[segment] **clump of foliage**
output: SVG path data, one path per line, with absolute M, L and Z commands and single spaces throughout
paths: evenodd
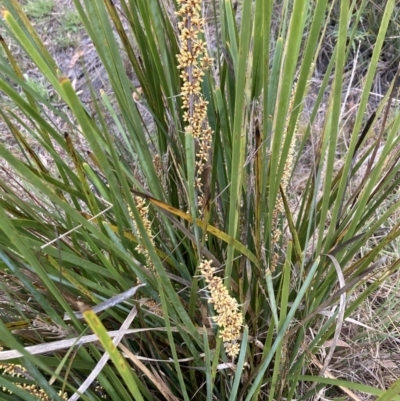
M 395 1 L 388 0 L 379 26 L 345 156 L 338 160 L 337 153 L 342 128 L 344 73 L 353 42 L 348 38 L 356 33 L 367 4 L 365 0 L 351 8 L 348 0 L 337 2 L 337 37 L 308 121 L 301 120 L 312 78 L 335 2 L 298 0 L 294 2 L 243 1 L 238 7 L 229 1 L 163 0 L 121 2 L 74 0 L 75 7 L 106 71 L 112 91 L 96 93 L 87 79 L 93 97 L 90 110 L 80 99 L 69 79 L 60 71 L 16 0 L 4 0 L 2 48 L 0 90 L 13 106 L 0 109 L 0 117 L 21 148 L 18 155 L 1 142 L 0 208 L 1 338 L 3 363 L 23 367 L 24 377 L 0 376 L 1 387 L 25 400 L 36 399 L 24 383 L 32 383 L 52 400 L 70 399 L 155 400 L 210 400 L 307 399 L 330 385 L 349 394 L 354 390 L 390 398 L 400 386 L 397 381 L 389 392 L 333 376 L 328 369 L 341 335 L 343 323 L 399 266 L 397 258 L 380 257 L 383 250 L 400 235 L 400 221 L 388 226 L 389 219 L 399 206 L 399 115 L 387 124 L 396 78 L 372 115 L 367 114 L 367 104 Z M 29 83 L 9 50 L 8 40 L 17 42 L 61 101 L 55 106 Z M 314 160 L 300 194 L 290 190 L 303 149 L 313 139 Z M 327 105 L 318 138 L 314 138 L 313 125 L 323 100 Z M 379 239 L 373 248 L 359 255 L 372 236 Z M 46 163 L 27 138 L 34 139 L 46 157 Z M 134 71 L 136 83 L 127 76 L 126 59 Z M 365 292 L 357 291 L 369 282 Z
M 34 1 L 29 1 L 25 4 L 24 9 L 27 15 L 33 18 L 36 18 L 49 17 L 54 7 L 54 1 L 52 0 L 36 0 Z

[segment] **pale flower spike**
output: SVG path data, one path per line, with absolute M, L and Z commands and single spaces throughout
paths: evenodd
M 219 326 L 219 336 L 223 340 L 225 350 L 228 356 L 234 358 L 239 354 L 240 348 L 238 341 L 240 339 L 241 329 L 243 322 L 243 317 L 236 299 L 230 296 L 220 277 L 214 275 L 216 269 L 212 265 L 212 261 L 203 260 L 200 264 L 200 271 L 208 285 L 207 288 L 210 294 L 210 297 L 208 302 L 212 304 L 217 314 L 213 317 L 213 321 Z

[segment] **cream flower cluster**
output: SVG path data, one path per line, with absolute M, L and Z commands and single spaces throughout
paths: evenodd
M 195 182 L 196 188 L 199 192 L 199 206 L 201 207 L 204 201 L 203 196 L 203 188 L 201 177 L 209 158 L 213 132 L 209 126 L 207 118 L 207 103 L 201 93 L 201 84 L 204 75 L 204 71 L 208 69 L 213 62 L 207 55 L 205 44 L 199 35 L 203 32 L 204 20 L 201 16 L 201 0 L 178 0 L 180 8 L 177 14 L 182 18 L 178 25 L 180 33 L 180 54 L 177 55 L 178 63 L 178 68 L 182 70 L 181 77 L 183 82 L 181 91 L 182 101 L 184 111 L 184 121 L 188 123 L 186 131 L 191 133 L 196 141 L 196 173 Z
M 0 364 L 1 376 L 8 376 L 22 378 L 31 378 L 26 368 L 21 365 L 9 363 L 4 364 Z M 37 398 L 38 400 L 45 401 L 51 401 L 50 397 L 46 393 L 43 389 L 34 384 L 20 383 L 15 383 L 16 386 L 26 391 Z M 60 390 L 58 394 L 62 400 L 68 400 L 68 395 L 65 391 L 63 394 Z M 8 390 L 6 387 L 2 387 L 2 390 L 12 394 L 12 391 Z M 0 351 L 4 348 L 0 347 Z
M 200 265 L 200 271 L 208 285 L 207 288 L 210 294 L 208 302 L 212 304 L 217 314 L 213 317 L 213 321 L 219 326 L 219 337 L 223 340 L 225 349 L 228 355 L 233 358 L 239 354 L 240 348 L 238 341 L 240 339 L 241 327 L 243 323 L 243 317 L 239 309 L 239 306 L 235 298 L 230 296 L 227 289 L 224 285 L 221 278 L 215 275 L 215 269 L 212 265 L 212 261 L 203 260 Z
M 285 195 L 287 194 L 290 177 L 292 171 L 295 154 L 295 137 L 293 137 L 289 148 L 281 181 L 281 187 Z M 282 231 L 279 227 L 279 217 L 284 211 L 284 202 L 280 194 L 276 200 L 276 204 L 273 213 L 273 221 L 274 229 L 271 241 L 272 246 L 277 245 L 279 242 L 282 235 Z M 286 119 L 284 135 L 281 142 L 284 143 L 289 126 L 290 119 L 293 109 L 294 99 L 297 87 L 297 81 L 293 87 L 290 100 L 287 117 Z M 270 264 L 270 270 L 273 274 L 279 262 L 279 254 L 277 250 L 275 250 Z M 297 124 L 296 122 L 295 133 L 297 130 Z
M 151 227 L 151 223 L 149 219 L 149 207 L 146 203 L 145 199 L 137 195 L 134 199 L 143 224 L 149 238 L 154 245 L 154 237 L 152 233 Z M 145 246 L 143 246 L 142 242 L 142 238 L 140 233 L 136 226 L 132 212 L 128 204 L 128 211 L 132 219 L 135 226 L 138 238 L 138 244 L 136 247 L 137 252 L 145 256 L 150 269 L 154 271 L 154 266 L 149 255 L 148 251 Z

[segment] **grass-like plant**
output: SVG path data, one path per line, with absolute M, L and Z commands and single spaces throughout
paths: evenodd
M 46 17 L 50 16 L 52 11 L 54 7 L 54 1 L 52 0 L 36 0 L 34 1 L 28 1 L 25 5 L 25 11 L 27 15 L 33 18 L 39 18 Z
M 4 373 L 0 380 L 6 399 L 72 399 L 99 400 L 104 396 L 113 400 L 245 400 L 306 399 L 329 387 L 354 398 L 355 392 L 376 395 L 382 400 L 398 399 L 399 381 L 387 391 L 335 376 L 329 369 L 345 320 L 399 267 L 398 259 L 380 255 L 400 235 L 400 222 L 387 223 L 399 205 L 400 115 L 390 115 L 397 75 L 374 112 L 368 113 L 368 101 L 396 1 L 386 1 L 344 155 L 340 152 L 344 123 L 344 82 L 350 56 L 355 58 L 354 39 L 368 1 L 286 1 L 244 0 L 238 6 L 227 0 L 122 0 L 118 5 L 113 1 L 74 0 L 75 7 L 96 48 L 111 89 L 97 93 L 86 76 L 92 99 L 91 107 L 81 101 L 70 80 L 60 71 L 16 0 L 4 0 L 2 50 L 0 62 L 0 92 L 9 105 L 0 109 L 0 118 L 19 144 L 19 154 L 0 142 L 0 243 L 1 305 L 0 340 L 5 350 L 0 353 Z M 307 120 L 303 112 L 333 10 L 336 18 L 337 38 Z M 16 41 L 60 100 L 55 105 L 27 82 L 9 46 Z M 299 159 L 310 142 L 314 153 L 302 190 L 292 191 L 293 177 L 298 177 Z M 126 59 L 135 73 L 135 84 L 127 76 Z M 377 240 L 373 248 L 365 248 L 373 237 Z M 324 116 L 317 114 L 325 101 Z M 320 129 L 313 132 L 317 115 Z

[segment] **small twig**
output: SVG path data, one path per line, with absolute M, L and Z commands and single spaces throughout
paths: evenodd
M 59 236 L 47 243 L 41 246 L 40 249 L 42 250 L 48 246 L 67 236 L 73 232 L 77 230 L 83 226 L 84 225 L 80 224 L 79 225 L 70 230 L 63 234 Z M 90 221 L 88 222 L 92 221 L 98 217 L 105 213 L 113 207 L 113 204 L 110 204 L 108 201 L 109 205 L 107 208 L 96 215 L 87 220 Z

